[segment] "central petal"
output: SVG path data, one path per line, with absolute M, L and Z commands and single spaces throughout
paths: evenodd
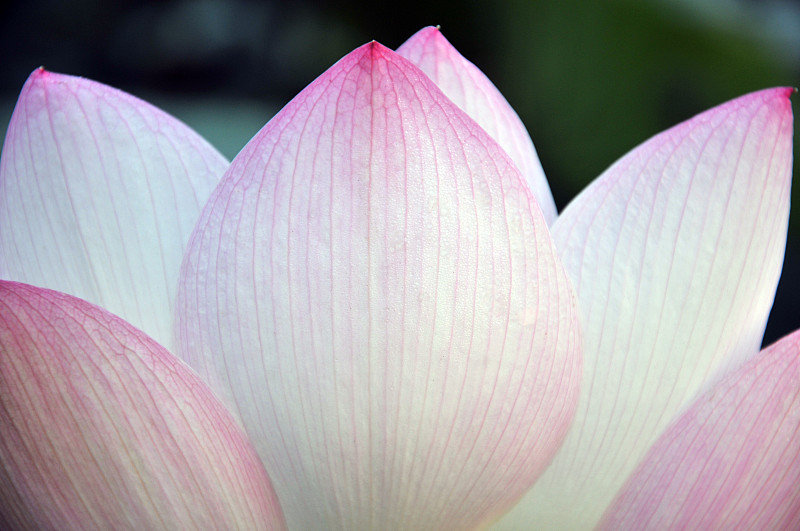
M 178 299 L 177 334 L 182 355 L 233 401 L 273 481 L 290 527 L 299 529 L 463 529 L 489 523 L 511 506 L 538 477 L 563 439 L 575 407 L 580 371 L 580 340 L 575 299 L 536 201 L 506 153 L 413 64 L 375 42 L 353 51 L 314 82 L 274 118 L 237 157 L 201 216 L 185 259 Z

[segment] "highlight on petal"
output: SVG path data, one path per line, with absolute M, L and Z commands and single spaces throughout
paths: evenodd
M 580 338 L 575 299 L 538 206 L 507 155 L 479 126 L 448 100 L 422 72 L 398 55 L 373 41 L 349 54 L 298 95 L 240 152 L 204 210 L 184 261 L 176 317 L 179 352 L 206 377 L 230 393 L 273 481 L 290 529 L 468 529 L 491 522 L 515 502 L 547 465 L 569 426 L 579 386 Z
M 753 93 L 710 110 L 651 139 L 618 161 L 567 207 L 551 229 L 561 257 L 578 294 L 584 329 L 584 358 L 582 391 L 574 424 L 560 452 L 536 486 L 503 521 L 503 530 L 527 527 L 568 529 L 593 527 L 632 469 L 679 411 L 720 372 L 758 353 L 782 265 L 788 219 L 792 156 L 791 89 L 780 88 Z
M 281 529 L 285 524 L 273 489 L 252 445 L 229 413 L 197 375 L 142 332 L 96 306 L 64 294 L 14 282 L 0 281 L 0 526 L 4 529 Z
M 0 162 L 0 277 L 66 292 L 99 305 L 133 323 L 169 349 L 172 341 L 172 312 L 182 255 L 202 207 L 229 164 L 218 152 L 185 125 L 141 100 L 96 82 L 37 69 L 31 75 L 22 90 L 8 130 Z
M 557 213 L 551 191 L 532 141 L 525 127 L 514 110 L 490 80 L 473 64 L 462 56 L 446 39 L 437 27 L 426 27 L 415 34 L 398 49 L 397 53 L 410 60 L 438 85 L 445 95 L 479 124 L 509 155 L 519 169 L 539 204 L 549 226 L 556 219 Z
M 766 349 L 757 357 L 726 378 L 698 400 L 661 437 L 638 467 L 603 518 L 600 529 L 800 529 L 800 330 Z

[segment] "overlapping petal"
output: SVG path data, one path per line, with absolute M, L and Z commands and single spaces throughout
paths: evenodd
M 600 529 L 796 529 L 800 528 L 800 330 L 766 349 L 756 358 L 726 378 L 693 404 L 665 433 L 651 449 L 603 518 Z
M 516 113 L 496 87 L 477 67 L 462 56 L 445 38 L 437 27 L 428 27 L 419 31 L 398 49 L 397 53 L 410 60 L 438 85 L 448 98 L 473 118 L 507 152 L 519 169 L 538 202 L 548 224 L 552 224 L 557 214 L 555 204 L 545 175 L 529 134 Z
M 780 88 L 750 94 L 711 110 L 657 136 L 622 158 L 568 206 L 553 226 L 553 237 L 577 292 L 583 317 L 585 346 L 584 381 L 575 422 L 558 456 L 530 493 L 498 526 L 504 529 L 550 528 L 569 529 L 592 527 L 631 471 L 678 411 L 724 367 L 739 364 L 758 351 L 782 265 L 788 219 L 792 153 L 791 89 Z
M 37 70 L 33 72 L 23 88 L 9 126 L 0 163 L 0 277 L 63 291 L 96 303 L 136 325 L 169 349 L 172 339 L 172 311 L 181 260 L 188 238 L 205 201 L 227 167 L 227 162 L 217 151 L 186 126 L 147 103 L 112 88 L 88 80 Z
M 0 526 L 4 529 L 281 529 L 285 524 L 272 487 L 255 451 L 238 424 L 197 375 L 142 332 L 96 306 L 64 294 L 14 282 L 0 281 Z
M 290 527 L 301 529 L 467 529 L 494 520 L 527 489 L 551 459 L 571 420 L 579 383 L 580 341 L 576 303 L 540 210 L 512 162 L 499 146 L 411 63 L 375 42 L 353 51 L 314 82 L 273 119 L 236 158 L 202 215 L 185 259 L 176 307 L 180 353 L 206 377 L 230 393 L 274 483 Z

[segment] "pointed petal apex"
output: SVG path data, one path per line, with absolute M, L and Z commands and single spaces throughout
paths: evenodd
M 542 527 L 593 527 L 629 473 L 678 412 L 720 372 L 757 354 L 782 267 L 788 221 L 792 160 L 791 89 L 779 88 L 752 93 L 718 106 L 650 139 L 614 164 L 567 207 L 551 229 L 561 257 L 577 291 L 584 322 L 584 385 L 575 422 L 555 461 L 519 507 L 519 513 L 506 529 L 518 528 L 524 521 Z
M 52 73 L 40 68 L 34 71 L 24 85 L 12 117 L 0 160 L 0 278 L 20 281 L 69 293 L 98 304 L 136 325 L 169 348 L 172 338 L 172 308 L 184 248 L 201 208 L 227 166 L 225 159 L 187 126 L 145 102 L 110 87 L 86 79 Z
M 291 529 L 469 529 L 495 519 L 522 494 L 547 465 L 568 428 L 577 395 L 580 360 L 580 337 L 574 297 L 539 208 L 507 154 L 413 64 L 377 43 L 369 43 L 346 56 L 291 101 L 237 156 L 201 217 L 185 260 L 178 300 L 178 335 L 182 351 L 200 372 L 228 387 L 274 482 Z
M 491 81 L 473 64 L 466 59 L 450 44 L 437 27 L 425 27 L 398 48 L 397 53 L 410 60 L 438 85 L 445 95 L 480 125 L 507 152 L 519 169 L 543 212 L 548 224 L 552 224 L 557 214 L 553 197 L 530 136 L 516 113 Z

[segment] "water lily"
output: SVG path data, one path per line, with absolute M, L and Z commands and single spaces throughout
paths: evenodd
M 781 267 L 789 209 L 792 121 L 788 88 L 745 95 L 660 134 L 619 160 L 558 215 L 533 146 L 516 114 L 486 77 L 453 49 L 436 28 L 425 28 L 394 53 L 373 41 L 348 54 L 299 94 L 254 137 L 230 165 L 186 126 L 145 103 L 96 82 L 35 70 L 22 90 L 0 159 L 0 313 L 0 522 L 5 527 L 146 527 L 340 529 L 588 528 L 725 526 L 792 528 L 800 513 L 800 397 L 800 332 L 758 352 Z

